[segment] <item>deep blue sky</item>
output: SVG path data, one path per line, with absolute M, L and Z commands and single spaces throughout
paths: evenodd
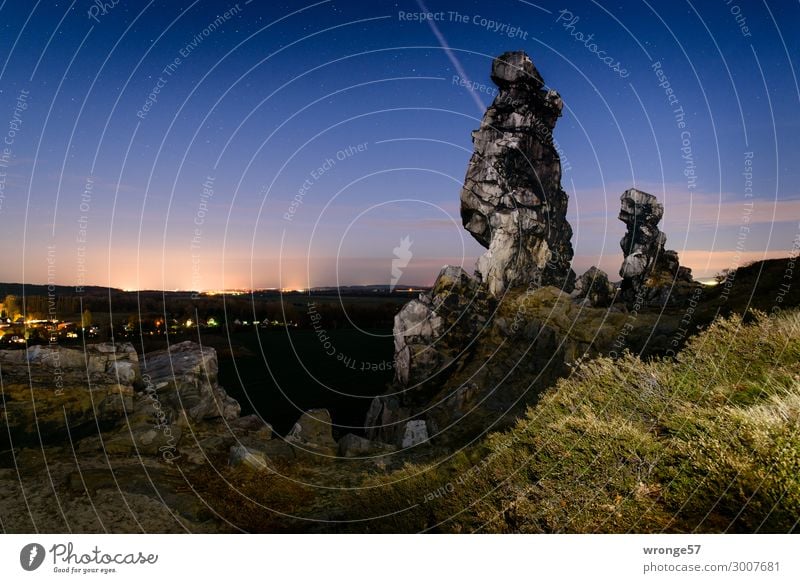
M 399 284 L 429 283 L 443 263 L 462 263 L 470 272 L 481 249 L 459 225 L 458 192 L 472 148 L 470 136 L 491 96 L 453 83 L 456 67 L 427 23 L 401 21 L 399 12 L 420 12 L 418 2 L 240 2 L 233 16 L 204 36 L 202 31 L 235 2 L 123 1 L 90 19 L 91 1 L 7 2 L 1 3 L 0 135 L 15 127 L 0 200 L 3 254 L 0 281 L 46 282 L 49 245 L 55 281 L 135 288 L 200 289 L 372 283 L 389 283 L 394 248 L 409 235 L 413 256 Z M 800 55 L 800 6 L 793 2 L 551 2 L 426 0 L 428 10 L 445 14 L 436 25 L 468 78 L 489 87 L 490 58 L 506 50 L 526 49 L 549 86 L 561 93 L 566 108 L 554 135 L 565 157 L 564 187 L 569 193 L 578 273 L 597 263 L 616 277 L 624 225 L 616 219 L 620 192 L 634 185 L 665 201 L 668 243 L 699 276 L 763 256 L 787 255 L 800 229 L 800 93 L 793 59 Z M 658 61 L 687 117 L 681 130 L 653 66 Z M 575 37 L 580 32 L 630 73 L 624 79 Z M 682 133 L 687 130 L 696 183 L 686 178 Z M 213 176 L 213 193 L 200 226 L 193 224 L 204 202 L 203 183 Z M 480 25 L 484 19 L 520 29 L 514 39 Z M 137 116 L 160 77 L 162 87 L 148 113 Z M 752 199 L 743 176 L 747 152 L 752 152 Z M 285 219 L 293 197 L 309 181 L 290 222 Z M 22 91 L 28 91 L 25 111 L 14 110 Z M 169 76 L 162 72 L 178 56 L 182 59 Z M 201 39 L 185 58 L 180 55 L 198 35 Z M 91 176 L 91 200 L 80 199 Z M 311 173 L 333 159 L 315 179 Z

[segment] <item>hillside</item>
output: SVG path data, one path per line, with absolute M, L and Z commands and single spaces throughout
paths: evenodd
M 359 505 L 363 516 L 391 515 L 371 525 L 373 530 L 396 532 L 432 531 L 437 532 L 797 532 L 800 513 L 800 311 L 771 317 L 757 313 L 754 323 L 744 324 L 740 316 L 718 321 L 690 340 L 675 360 L 642 361 L 630 355 L 614 360 L 603 357 L 581 365 L 544 395 L 511 430 L 491 435 L 484 443 L 423 465 L 407 465 L 403 470 L 372 480 Z

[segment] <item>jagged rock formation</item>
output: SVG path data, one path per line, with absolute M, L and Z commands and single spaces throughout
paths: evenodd
M 366 425 L 368 438 L 400 446 L 403 440 L 405 424 L 411 420 L 410 415 L 433 397 L 441 384 L 447 379 L 449 367 L 456 363 L 487 323 L 496 305 L 496 300 L 487 293 L 486 288 L 458 266 L 445 266 L 440 272 L 431 291 L 404 305 L 394 320 L 395 370 L 395 388 L 388 395 L 375 398 L 368 411 Z
M 625 302 L 652 305 L 679 304 L 686 296 L 688 291 L 694 287 L 690 269 L 680 266 L 677 252 L 665 249 L 666 235 L 658 229 L 658 224 L 663 216 L 664 208 L 654 195 L 635 189 L 629 189 L 622 194 L 619 219 L 627 225 L 627 231 L 620 243 L 625 257 L 619 272 L 622 277 L 621 296 Z
M 144 356 L 140 363 L 142 374 L 140 390 L 134 397 L 123 423 L 113 432 L 104 437 L 104 450 L 113 454 L 178 456 L 184 432 L 201 428 L 204 422 L 220 419 L 227 421 L 237 420 L 241 410 L 239 403 L 228 395 L 217 382 L 218 364 L 216 351 L 188 341 L 172 345 L 169 349 L 150 353 Z
M 145 382 L 145 392 L 154 392 L 167 398 L 159 398 L 189 420 L 196 421 L 219 418 L 231 420 L 239 417 L 241 410 L 239 403 L 228 395 L 218 382 L 218 361 L 216 351 L 212 348 L 201 347 L 193 342 L 187 341 L 172 345 L 169 349 L 147 354 L 141 364 Z
M 553 141 L 552 133 L 563 106 L 560 96 L 553 90 L 545 90 L 543 79 L 525 52 L 505 52 L 493 61 L 491 77 L 499 89 L 499 93 L 483 118 L 480 128 L 473 133 L 474 153 L 469 164 L 461 197 L 461 215 L 464 226 L 488 251 L 479 259 L 477 271 L 492 295 L 499 296 L 508 288 L 529 286 L 533 282 L 537 285 L 553 285 L 570 292 L 575 278 L 570 266 L 573 255 L 571 242 L 572 230 L 566 218 L 568 196 L 561 188 L 561 163 Z
M 563 103 L 556 92 L 544 90 L 542 78 L 525 52 L 511 52 L 494 59 L 491 76 L 500 91 L 473 137 L 475 146 L 461 194 L 461 212 L 464 227 L 489 250 L 479 259 L 476 280 L 457 267 L 444 267 L 431 291 L 404 306 L 394 320 L 396 380 L 388 393 L 373 400 L 366 419 L 367 437 L 405 448 L 423 442 L 455 444 L 499 424 L 511 422 L 535 397 L 539 391 L 567 373 L 575 360 L 600 354 L 620 354 L 626 349 L 655 353 L 666 350 L 677 326 L 676 318 L 636 312 L 636 327 L 630 323 L 624 305 L 613 305 L 619 292 L 603 271 L 592 267 L 576 282 L 572 268 L 571 228 L 566 219 L 567 197 L 560 185 L 561 167 L 551 135 Z M 666 280 L 692 281 L 687 271 L 678 266 L 676 253 L 663 250 L 665 236 L 656 228 L 664 209 L 649 195 L 633 190 L 624 195 L 621 217 L 629 226 L 629 233 L 623 241 L 626 257 L 622 292 L 629 295 L 646 288 L 648 301 L 661 301 Z
M 404 309 L 398 314 L 395 325 L 396 343 L 404 352 L 397 356 L 407 362 L 407 371 L 400 372 L 388 393 L 373 400 L 365 422 L 368 437 L 404 448 L 419 442 L 413 435 L 422 435 L 423 422 L 426 440 L 437 446 L 458 447 L 484 432 L 508 425 L 530 405 L 541 391 L 569 372 L 571 365 L 580 359 L 611 353 L 621 354 L 625 349 L 654 354 L 667 349 L 678 325 L 677 319 L 654 313 L 638 313 L 633 327 L 626 311 L 582 304 L 565 292 L 553 286 L 524 290 L 511 290 L 499 301 L 479 302 L 462 300 L 475 292 L 475 282 L 463 274 L 449 291 L 455 310 L 445 309 L 439 284 L 432 289 L 432 296 L 421 303 L 429 309 L 426 321 L 437 319 L 436 336 L 410 336 Z
M 616 287 L 610 282 L 606 273 L 598 268 L 593 266 L 582 275 L 576 279 L 575 288 L 571 295 L 575 299 L 584 302 L 590 306 L 597 307 L 606 307 L 611 305 L 616 294 Z
M 394 320 L 395 370 L 396 377 L 400 384 L 405 387 L 428 381 L 457 357 L 457 353 L 452 353 L 452 344 L 436 342 L 445 333 L 449 340 L 467 341 L 474 336 L 491 311 L 493 301 L 479 283 L 458 266 L 445 266 L 440 272 L 430 293 L 420 294 L 419 298 L 405 304 Z M 468 309 L 478 313 L 475 307 L 487 310 L 473 319 L 461 316 Z
M 296 453 L 302 452 L 323 457 L 337 456 L 338 446 L 332 434 L 332 420 L 328 409 L 312 409 L 302 414 L 286 438 L 287 442 L 296 446 Z

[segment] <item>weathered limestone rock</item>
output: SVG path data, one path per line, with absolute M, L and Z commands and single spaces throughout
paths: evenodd
M 402 448 L 408 448 L 427 442 L 429 438 L 427 427 L 427 423 L 423 420 L 413 420 L 406 423 L 402 444 Z
M 171 452 L 167 455 L 174 457 L 183 432 L 179 424 L 174 423 L 176 414 L 173 410 L 163 408 L 159 402 L 150 395 L 143 394 L 135 396 L 133 406 L 129 413 L 119 424 L 119 428 L 104 439 L 104 447 L 108 454 L 139 455 L 157 455 L 166 451 Z
M 561 163 L 553 141 L 552 133 L 563 106 L 560 96 L 555 91 L 543 89 L 544 82 L 530 59 L 523 51 L 503 53 L 493 61 L 491 78 L 499 88 L 499 93 L 483 118 L 480 128 L 473 133 L 474 153 L 469 164 L 461 197 L 461 214 L 464 227 L 488 250 L 478 261 L 477 270 L 492 295 L 499 296 L 510 287 L 527 287 L 533 282 L 537 285 L 553 285 L 571 292 L 575 276 L 570 266 L 573 255 L 571 242 L 572 230 L 566 218 L 568 196 L 561 188 Z
M 119 382 L 123 384 L 132 384 L 140 375 L 137 353 L 131 343 L 100 343 L 87 345 L 85 350 L 68 348 L 56 345 L 40 346 L 33 346 L 25 350 L 0 350 L 0 363 L 7 365 L 23 365 L 28 362 L 32 369 L 46 369 L 53 370 L 60 369 L 78 374 L 82 373 L 85 379 L 88 373 L 90 380 L 93 375 L 120 375 Z
M 427 350 L 441 334 L 443 330 L 443 320 L 434 310 L 428 297 L 423 294 L 420 299 L 407 302 L 395 317 L 394 335 L 396 376 L 405 385 L 414 380 L 410 378 L 412 371 L 424 377 L 428 376 L 436 370 L 440 364 L 440 360 L 432 350 Z M 424 350 L 415 350 L 415 345 L 421 345 Z M 412 368 L 412 357 L 415 361 Z
M 395 365 L 396 377 L 402 386 L 410 386 L 426 381 L 453 360 L 454 356 L 445 344 L 437 344 L 437 339 L 445 333 L 451 338 L 457 336 L 467 339 L 476 333 L 481 320 L 464 317 L 464 310 L 477 306 L 485 307 L 489 301 L 478 281 L 468 275 L 462 268 L 455 266 L 444 266 L 440 272 L 430 293 L 420 295 L 419 299 L 407 303 L 395 317 L 394 324 Z
M 287 443 L 297 446 L 298 450 L 327 455 L 336 455 L 338 448 L 337 443 L 332 436 L 332 420 L 328 409 L 311 409 L 301 415 L 286 438 Z
M 680 266 L 677 252 L 665 249 L 666 235 L 658 229 L 658 224 L 663 216 L 664 208 L 653 195 L 636 189 L 629 189 L 622 194 L 619 219 L 626 224 L 627 230 L 620 243 L 625 257 L 619 272 L 622 277 L 621 292 L 622 298 L 629 303 L 656 305 L 676 304 L 681 302 L 694 286 L 690 269 Z
M 186 341 L 172 346 L 168 349 L 148 354 L 142 360 L 141 367 L 146 391 L 156 390 L 162 402 L 185 414 L 185 419 L 181 416 L 180 422 L 222 418 L 231 420 L 239 417 L 241 410 L 239 403 L 228 395 L 217 382 L 218 364 L 216 351 L 209 347 L 202 347 L 194 342 Z
M 395 383 L 398 390 L 392 390 L 390 395 L 376 397 L 371 404 L 366 420 L 367 436 L 371 439 L 400 446 L 403 438 L 403 422 L 410 416 L 408 412 L 427 402 L 447 378 L 447 370 L 462 354 L 485 328 L 496 302 L 479 282 L 458 266 L 445 266 L 441 270 L 431 291 L 406 304 L 395 317 L 394 333 L 395 355 Z
M 575 288 L 571 295 L 574 299 L 585 301 L 589 306 L 598 307 L 608 307 L 612 302 L 616 293 L 616 288 L 610 282 L 606 273 L 598 268 L 593 266 L 577 279 L 575 284 Z
M 254 470 L 263 470 L 268 469 L 268 459 L 263 453 L 253 450 L 241 445 L 233 445 L 230 449 L 228 464 L 233 467 L 242 465 Z

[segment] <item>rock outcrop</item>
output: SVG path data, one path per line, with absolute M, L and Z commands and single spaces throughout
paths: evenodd
M 568 197 L 561 187 L 561 163 L 553 141 L 552 133 L 563 106 L 560 96 L 553 90 L 546 90 L 541 76 L 525 52 L 507 52 L 495 58 L 490 76 L 500 91 L 484 116 L 480 128 L 473 133 L 474 153 L 469 163 L 461 196 L 461 214 L 464 227 L 488 250 L 478 261 L 477 271 L 493 295 L 498 297 L 509 288 L 536 285 L 552 285 L 571 292 L 575 276 L 570 266 L 573 255 L 571 240 L 572 230 L 566 219 Z
M 164 351 L 151 353 L 140 359 L 131 343 L 92 343 L 79 350 L 58 346 L 35 346 L 25 350 L 0 351 L 0 367 L 3 377 L 3 410 L 0 415 L 0 489 L 20 515 L 30 513 L 30 525 L 24 527 L 26 516 L 18 516 L 16 530 L 37 529 L 54 532 L 142 531 L 181 532 L 219 528 L 205 523 L 214 516 L 202 499 L 186 488 L 185 470 L 208 464 L 210 459 L 224 460 L 230 447 L 243 442 L 246 446 L 267 434 L 267 427 L 250 419 L 238 424 L 239 404 L 217 384 L 217 352 L 187 341 Z M 9 459 L 18 471 L 8 472 Z M 7 528 L 7 512 L 0 510 Z M 55 504 L 62 510 L 52 513 Z M 252 456 L 242 462 L 252 463 Z
M 3 417 L 8 430 L 0 431 L 0 446 L 9 442 L 14 445 L 36 443 L 45 443 L 80 437 L 89 432 L 111 427 L 131 411 L 135 392 L 134 383 L 140 376 L 137 354 L 131 344 L 102 343 L 87 346 L 85 351 L 58 346 L 34 346 L 24 350 L 0 350 L 0 366 L 3 376 Z
M 677 251 L 665 250 L 666 236 L 657 226 L 663 216 L 664 208 L 654 195 L 635 189 L 629 189 L 622 194 L 619 220 L 625 223 L 627 230 L 620 243 L 625 257 L 619 272 L 623 279 L 621 285 L 621 298 L 630 304 L 663 306 L 669 304 L 680 304 L 696 285 L 692 280 L 690 269 L 680 266 Z
M 376 397 L 371 404 L 366 421 L 368 438 L 402 446 L 405 424 L 413 413 L 430 401 L 450 375 L 450 367 L 460 360 L 487 324 L 497 304 L 484 285 L 457 266 L 445 266 L 440 272 L 430 292 L 420 294 L 419 298 L 404 305 L 394 320 L 395 372 L 394 386 L 388 395 Z
M 398 377 L 387 394 L 374 398 L 365 421 L 367 437 L 405 448 L 427 440 L 434 446 L 459 447 L 487 431 L 507 426 L 536 400 L 538 394 L 567 374 L 575 361 L 600 355 L 621 354 L 625 349 L 650 354 L 666 351 L 678 325 L 678 319 L 656 313 L 638 313 L 632 327 L 629 312 L 584 304 L 553 285 L 527 290 L 511 290 L 499 301 L 481 305 L 467 302 L 456 312 L 449 312 L 440 307 L 432 311 L 442 320 L 441 332 L 427 350 L 436 355 L 438 367 L 430 374 L 430 360 L 411 357 L 407 378 L 416 380 L 405 384 Z M 412 354 L 427 353 L 424 343 L 413 344 Z M 396 333 L 402 333 L 407 327 L 395 326 Z M 458 288 L 453 288 L 453 296 L 459 298 Z M 401 338 L 399 344 L 405 348 L 409 345 Z
M 218 361 L 216 352 L 213 348 L 202 347 L 195 343 L 188 341 L 172 345 L 169 349 L 147 354 L 140 364 L 145 384 L 145 392 L 158 394 L 160 401 L 165 403 L 181 414 L 181 423 L 187 421 L 199 421 L 220 418 L 231 420 L 240 417 L 241 407 L 237 401 L 229 397 L 224 389 L 218 384 Z
M 296 447 L 296 454 L 318 454 L 323 457 L 337 456 L 338 446 L 332 434 L 332 420 L 328 409 L 313 409 L 303 413 L 295 424 L 286 438 L 286 442 Z
M 166 350 L 150 353 L 140 360 L 131 343 L 109 343 L 91 344 L 80 350 L 57 346 L 35 346 L 25 350 L 0 351 L 0 362 L 4 383 L 4 405 L 7 430 L 0 432 L 0 445 L 16 447 L 37 443 L 56 443 L 73 440 L 85 451 L 100 449 L 110 455 L 177 457 L 179 444 L 187 428 L 200 431 L 205 422 L 237 420 L 241 407 L 217 382 L 218 365 L 216 352 L 192 342 L 182 342 Z
M 606 273 L 598 268 L 593 266 L 576 279 L 575 288 L 572 293 L 572 297 L 583 302 L 592 307 L 606 307 L 611 305 L 616 295 L 616 287 L 610 282 Z
M 664 210 L 651 195 L 634 190 L 625 193 L 620 217 L 630 228 L 623 242 L 625 253 L 622 290 L 610 282 L 605 272 L 593 267 L 576 281 L 572 268 L 571 228 L 566 219 L 567 197 L 561 187 L 561 165 L 551 134 L 563 106 L 557 92 L 545 90 L 542 77 L 524 52 L 511 52 L 494 59 L 491 76 L 500 91 L 473 137 L 475 148 L 460 196 L 463 225 L 488 250 L 479 260 L 475 279 L 456 266 L 442 269 L 431 291 L 404 306 L 394 320 L 396 378 L 390 390 L 372 401 L 366 420 L 367 437 L 405 448 L 425 442 L 457 447 L 488 429 L 510 422 L 580 359 L 603 354 L 621 354 L 625 349 L 644 354 L 662 354 L 673 340 L 678 321 L 670 315 L 636 312 L 634 327 L 620 297 L 627 301 L 644 290 L 648 305 L 682 297 L 691 282 L 689 271 L 679 267 L 676 253 L 663 250 L 665 236 L 656 228 Z
M 459 354 L 453 351 L 454 344 L 467 343 L 476 334 L 491 312 L 494 301 L 479 282 L 458 266 L 445 266 L 440 272 L 430 292 L 421 294 L 418 299 L 407 302 L 395 317 L 394 322 L 395 372 L 398 383 L 404 387 L 412 387 L 423 382 L 428 382 L 441 370 L 450 364 Z M 443 343 L 437 342 L 445 333 L 450 341 Z

